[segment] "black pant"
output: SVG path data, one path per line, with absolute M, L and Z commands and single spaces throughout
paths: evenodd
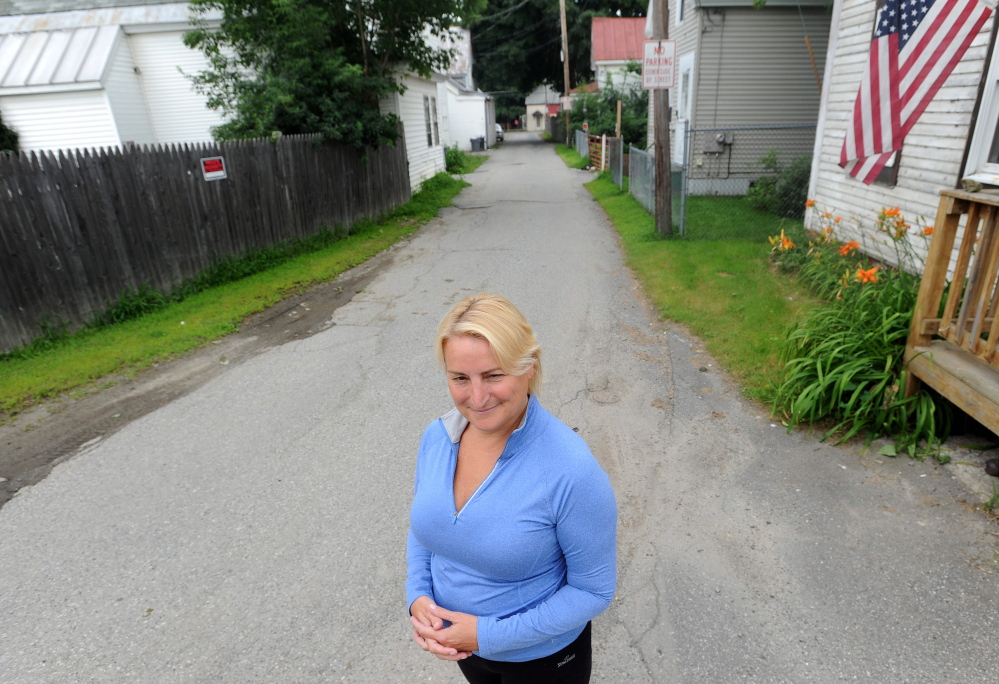
M 589 684 L 592 665 L 591 634 L 591 624 L 588 623 L 576 640 L 561 650 L 549 656 L 525 662 L 505 662 L 489 660 L 475 655 L 457 662 L 469 684 Z

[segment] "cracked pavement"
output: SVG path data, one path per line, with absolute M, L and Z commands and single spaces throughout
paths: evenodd
M 947 467 L 884 458 L 851 447 L 837 448 L 772 424 L 766 409 L 747 401 L 685 330 L 659 322 L 626 269 L 612 227 L 582 185 L 591 174 L 569 169 L 532 134 L 511 134 L 442 216 L 361 270 L 272 314 L 276 338 L 246 331 L 171 367 L 189 382 L 157 404 L 100 430 L 80 431 L 55 467 L 36 473 L 0 511 L 0 682 L 461 682 L 457 667 L 424 654 L 410 639 L 404 604 L 405 538 L 416 448 L 424 426 L 449 408 L 449 398 L 430 346 L 436 323 L 453 302 L 483 289 L 506 295 L 526 313 L 542 343 L 546 383 L 540 400 L 586 440 L 613 480 L 619 503 L 619 591 L 610 611 L 594 621 L 594 682 L 985 682 L 999 672 L 996 527 L 964 503 L 968 491 Z M 32 434 L 58 429 L 61 414 L 54 411 Z M 127 408 L 130 388 L 122 386 L 117 402 Z

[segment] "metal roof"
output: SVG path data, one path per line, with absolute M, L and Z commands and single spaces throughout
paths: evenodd
M 643 53 L 645 18 L 593 17 L 591 26 L 592 46 L 592 57 L 594 62 L 609 61 L 622 61 L 630 59 L 641 59 Z
M 10 16 L 80 10 L 87 10 L 147 5 L 154 5 L 175 3 L 179 0 L 0 0 L 0 16 Z
M 9 89 L 36 88 L 43 90 L 47 86 L 60 86 L 64 89 L 75 84 L 100 82 L 110 59 L 120 27 L 116 25 L 24 33 L 0 34 L 0 93 Z

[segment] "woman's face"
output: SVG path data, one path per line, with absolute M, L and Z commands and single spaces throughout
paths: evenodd
M 444 341 L 444 355 L 449 390 L 455 405 L 472 427 L 483 433 L 509 435 L 517 428 L 528 402 L 528 385 L 535 372 L 533 367 L 518 377 L 504 373 L 492 352 L 489 343 L 481 338 L 470 336 L 459 336 Z

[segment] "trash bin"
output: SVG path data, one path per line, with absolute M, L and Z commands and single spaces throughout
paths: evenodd
M 471 145 L 471 149 L 473 152 L 478 151 L 485 151 L 485 139 L 483 135 L 479 137 L 470 139 Z

